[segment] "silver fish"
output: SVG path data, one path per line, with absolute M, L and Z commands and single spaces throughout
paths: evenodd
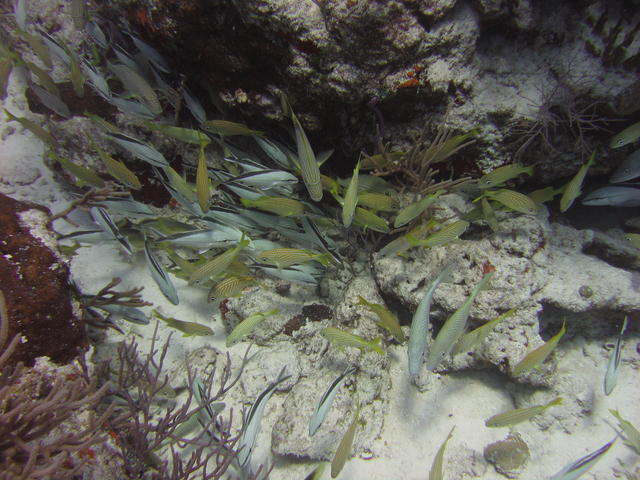
M 286 268 L 280 268 L 269 265 L 256 263 L 251 265 L 252 266 L 260 269 L 269 275 L 294 283 L 315 287 L 318 283 L 317 277 L 320 273 L 318 270 L 310 264 L 297 265 Z
M 133 137 L 120 133 L 113 133 L 107 132 L 106 135 L 123 148 L 130 152 L 134 156 L 154 166 L 163 167 L 168 167 L 169 164 L 163 155 L 152 146 Z
M 81 69 L 87 76 L 91 85 L 98 94 L 107 100 L 110 100 L 112 95 L 106 79 L 99 71 L 95 66 L 85 59 L 82 59 L 80 63 Z
M 354 366 L 348 366 L 342 374 L 334 380 L 326 391 L 322 396 L 310 420 L 309 427 L 309 435 L 312 436 L 317 432 L 328 412 L 339 389 L 346 377 L 356 372 L 357 368 Z
M 149 317 L 141 310 L 137 308 L 123 305 L 113 304 L 109 304 L 107 305 L 103 305 L 98 308 L 107 312 L 115 315 L 120 316 L 124 319 L 130 322 L 142 325 L 146 325 L 150 323 Z
M 39 99 L 41 103 L 54 112 L 63 117 L 67 118 L 71 117 L 71 113 L 67 105 L 63 102 L 61 98 L 51 93 L 45 89 L 33 83 L 30 87 Z
M 582 201 L 582 205 L 595 206 L 607 206 L 630 207 L 635 207 L 640 206 L 640 189 L 630 187 L 616 186 L 606 186 L 595 190 L 586 195 Z
M 185 88 L 182 92 L 185 103 L 192 114 L 200 123 L 207 122 L 206 113 L 201 103 Z
M 285 367 L 283 367 L 276 380 L 269 385 L 256 399 L 251 408 L 246 418 L 239 441 L 239 451 L 237 457 L 238 464 L 242 467 L 246 466 L 249 461 L 259 429 L 260 424 L 266 404 L 278 385 L 291 377 L 290 375 L 285 375 Z
M 67 66 L 71 65 L 70 64 L 70 58 L 64 47 L 54 38 L 49 34 L 45 30 L 38 28 L 38 32 L 41 37 L 43 41 L 52 53 L 61 61 Z
M 453 269 L 454 264 L 452 262 L 431 282 L 425 291 L 412 320 L 409 337 L 408 348 L 408 366 L 410 375 L 414 376 L 418 374 L 423 361 L 427 340 L 427 334 L 429 326 L 429 322 L 430 308 L 434 292 L 442 281 L 449 276 Z
M 162 292 L 169 301 L 175 305 L 179 305 L 179 300 L 176 288 L 165 270 L 159 262 L 151 250 L 149 242 L 145 237 L 144 248 L 145 257 L 152 277 Z
M 107 234 L 118 241 L 128 255 L 133 255 L 133 248 L 127 239 L 120 231 L 113 220 L 105 209 L 100 207 L 92 207 L 90 210 L 90 214 L 95 222 Z
M 268 189 L 283 185 L 288 185 L 297 183 L 298 181 L 297 177 L 287 172 L 279 170 L 272 170 L 262 169 L 264 170 L 246 173 L 232 178 L 228 181 L 244 184 L 244 185 L 257 187 L 261 189 Z
M 159 70 L 165 73 L 170 73 L 170 69 L 166 61 L 159 52 L 149 45 L 140 39 L 133 35 L 129 34 L 131 38 L 135 45 L 149 62 L 150 62 Z
M 609 396 L 616 384 L 618 372 L 621 362 L 622 338 L 627 325 L 627 317 L 625 316 L 621 330 L 618 336 L 615 348 L 610 357 L 604 381 L 604 393 Z
M 584 473 L 585 473 L 596 464 L 611 447 L 617 438 L 617 437 L 599 449 L 566 466 L 556 474 L 549 478 L 549 480 L 574 480 L 580 477 Z
M 640 150 L 637 150 L 624 159 L 624 160 L 615 171 L 610 178 L 609 183 L 618 183 L 630 180 L 640 176 Z
M 469 296 L 463 303 L 445 322 L 438 333 L 431 347 L 427 360 L 427 369 L 433 372 L 446 355 L 451 352 L 456 343 L 464 332 L 473 302 L 480 291 L 488 287 L 494 272 L 488 272 L 474 288 Z
M 196 249 L 222 247 L 226 247 L 239 241 L 242 235 L 241 231 L 235 228 L 217 224 L 215 227 L 207 230 L 197 230 L 175 234 L 161 239 L 160 242 L 167 242 L 180 247 L 186 247 Z
M 86 30 L 89 36 L 103 49 L 107 49 L 109 45 L 106 36 L 100 26 L 96 22 L 91 20 L 91 21 L 87 22 L 86 26 Z

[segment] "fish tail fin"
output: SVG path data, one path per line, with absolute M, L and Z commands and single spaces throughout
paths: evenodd
M 548 406 L 552 406 L 559 405 L 563 404 L 563 398 L 561 397 L 557 397 L 548 404 Z
M 368 306 L 369 303 L 361 296 L 358 296 L 358 303 L 357 301 L 356 305 Z
M 370 342 L 371 348 L 372 350 L 381 355 L 384 355 L 384 351 L 381 346 L 382 337 L 377 337 L 377 338 L 373 340 Z

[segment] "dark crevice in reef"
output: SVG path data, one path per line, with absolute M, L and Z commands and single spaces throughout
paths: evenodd
M 42 241 L 31 234 L 27 226 L 20 221 L 19 213 L 33 209 L 43 210 L 50 214 L 44 207 L 17 201 L 0 193 L 0 223 L 1 227 L 0 244 L 0 287 L 6 299 L 9 323 L 9 338 L 20 333 L 24 339 L 10 359 L 11 363 L 23 362 L 31 366 L 37 357 L 47 356 L 57 363 L 67 363 L 74 359 L 87 345 L 84 328 L 80 321 L 73 313 L 68 279 L 70 270 Z
M 561 329 L 562 321 L 566 319 L 566 325 L 567 331 L 564 338 L 569 339 L 577 337 L 592 339 L 615 338 L 619 333 L 624 317 L 620 310 L 592 310 L 585 312 L 574 312 L 563 309 L 549 303 L 543 303 L 543 308 L 539 314 L 540 334 L 543 340 L 547 341 Z M 627 329 L 627 334 L 640 331 L 633 320 L 640 320 L 640 312 L 629 313 L 629 325 Z M 590 328 L 584 328 L 587 324 Z

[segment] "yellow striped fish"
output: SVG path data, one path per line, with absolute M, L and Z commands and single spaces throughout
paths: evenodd
M 305 208 L 304 203 L 294 199 L 282 197 L 263 196 L 254 200 L 240 198 L 243 205 L 250 208 L 252 207 L 281 216 L 298 216 L 304 214 Z
M 587 162 L 583 165 L 580 168 L 576 174 L 567 184 L 564 189 L 560 202 L 560 208 L 561 212 L 565 212 L 581 194 L 581 189 L 583 182 L 588 170 L 595 160 L 595 152 L 593 152 Z
M 386 212 L 395 211 L 397 207 L 397 199 L 389 195 L 375 192 L 363 192 L 358 194 L 357 204 L 368 208 L 375 211 L 382 211 Z
M 483 215 L 485 220 L 492 230 L 492 231 L 497 232 L 499 228 L 499 224 L 494 211 L 490 204 L 490 203 L 484 196 L 481 200 L 481 206 Z
M 528 354 L 514 367 L 512 372 L 515 377 L 530 369 L 535 368 L 541 364 L 551 353 L 558 343 L 566 331 L 566 321 L 564 321 L 560 331 L 543 345 Z
M 407 224 L 420 215 L 445 191 L 443 190 L 439 190 L 432 194 L 422 198 L 418 201 L 410 204 L 399 211 L 394 223 L 394 227 L 397 228 Z
M 292 265 L 304 263 L 314 260 L 318 261 L 326 266 L 329 262 L 327 254 L 320 253 L 305 249 L 291 248 L 285 247 L 283 248 L 276 248 L 263 251 L 256 256 L 256 260 L 260 262 L 276 266 L 280 268 L 286 268 Z
M 104 164 L 107 171 L 112 177 L 128 187 L 137 190 L 142 188 L 142 184 L 134 173 L 122 162 L 117 160 L 96 145 L 92 145 L 97 152 L 100 158 Z
M 515 425 L 526 421 L 544 412 L 544 411 L 552 406 L 561 405 L 563 401 L 562 397 L 558 397 L 544 405 L 540 405 L 524 408 L 514 409 L 491 417 L 485 421 L 485 426 L 490 427 L 505 427 Z
M 444 453 L 448 442 L 451 438 L 455 427 L 454 425 L 450 431 L 447 437 L 439 449 L 433 461 L 430 471 L 429 476 L 429 480 L 443 480 L 443 473 Z
M 489 321 L 483 325 L 463 335 L 456 345 L 453 351 L 454 355 L 472 350 L 477 345 L 487 337 L 498 323 L 514 314 L 518 310 L 514 308 L 509 310 L 508 311 Z
M 339 347 L 352 347 L 360 349 L 362 351 L 373 351 L 384 356 L 384 352 L 380 345 L 381 341 L 381 336 L 371 341 L 366 340 L 360 336 L 332 327 L 328 327 L 321 330 L 321 334 L 331 343 Z
M 383 306 L 379 304 L 370 303 L 362 297 L 358 295 L 358 303 L 355 305 L 360 305 L 367 308 L 378 316 L 379 320 L 377 324 L 391 333 L 398 342 L 402 343 L 407 339 L 401 327 L 397 318 L 393 313 Z
M 356 411 L 353 419 L 347 430 L 341 440 L 339 444 L 331 464 L 331 477 L 336 478 L 350 457 L 356 430 L 358 423 L 360 412 L 360 404 L 357 404 Z
M 261 312 L 255 313 L 246 318 L 237 325 L 236 326 L 227 337 L 226 342 L 226 347 L 230 347 L 238 342 L 247 335 L 251 333 L 254 329 L 268 317 L 279 313 L 279 309 L 274 309 L 267 312 Z
M 165 323 L 170 327 L 179 330 L 184 333 L 183 337 L 194 336 L 203 336 L 214 335 L 214 331 L 207 326 L 193 322 L 184 321 L 162 315 L 156 308 L 152 310 L 153 315 Z
M 189 278 L 189 284 L 193 284 L 209 278 L 217 278 L 223 274 L 231 264 L 243 248 L 249 245 L 250 242 L 243 233 L 240 241 L 237 246 L 230 249 L 215 257 L 199 267 L 194 271 L 191 274 Z
M 419 240 L 411 236 L 407 236 L 408 242 L 413 246 L 433 247 L 446 244 L 457 239 L 461 234 L 465 232 L 469 225 L 469 222 L 463 220 L 459 220 L 445 226 L 436 232 L 430 235 L 423 240 Z
M 322 199 L 323 193 L 319 167 L 313 150 L 302 126 L 283 96 L 283 103 L 286 103 L 286 110 L 290 115 L 294 126 L 298 156 L 302 177 L 310 197 L 314 201 L 318 202 Z
M 227 298 L 240 296 L 246 288 L 255 284 L 256 282 L 254 277 L 248 276 L 240 276 L 234 275 L 225 278 L 213 286 L 210 290 L 208 296 L 208 303 Z
M 640 136 L 640 122 L 636 122 L 619 133 L 614 136 L 611 140 L 609 144 L 610 148 L 619 148 L 625 145 L 635 142 Z
M 640 456 L 640 431 L 630 422 L 624 419 L 618 411 L 616 410 L 609 409 L 609 412 L 619 421 L 618 426 L 622 431 L 624 433 L 625 441 L 624 443 L 635 451 Z
M 489 191 L 485 193 L 490 199 L 498 202 L 515 211 L 525 214 L 535 214 L 538 212 L 539 208 L 538 204 L 526 195 L 512 190 L 504 189 L 496 191 Z
M 234 122 L 223 120 L 209 120 L 202 123 L 201 125 L 204 130 L 223 136 L 242 136 L 253 135 L 262 136 L 264 132 L 251 129 L 247 126 L 241 123 Z
M 386 221 L 372 212 L 360 207 L 356 207 L 353 219 L 353 223 L 363 228 L 383 233 L 389 233 L 390 229 Z
M 66 170 L 74 176 L 75 176 L 80 184 L 84 183 L 101 188 L 104 187 L 104 181 L 92 170 L 74 163 L 69 160 L 59 156 L 54 151 L 49 151 L 47 155 L 50 159 L 57 162 Z
M 342 219 L 344 227 L 349 227 L 353 219 L 357 203 L 358 203 L 358 183 L 359 161 L 355 167 L 344 197 L 342 208 Z
M 201 145 L 203 144 L 208 145 L 211 141 L 208 135 L 198 130 L 186 128 L 146 121 L 145 125 L 149 128 L 181 141 L 192 144 Z

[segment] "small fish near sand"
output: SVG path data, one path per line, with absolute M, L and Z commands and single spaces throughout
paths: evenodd
M 165 323 L 170 327 L 183 332 L 183 337 L 196 336 L 203 336 L 214 335 L 214 331 L 207 326 L 193 322 L 184 321 L 162 315 L 157 309 L 153 309 L 152 312 L 154 316 Z
M 384 355 L 384 350 L 380 347 L 381 338 L 379 337 L 371 341 L 367 341 L 362 337 L 358 335 L 350 333 L 340 329 L 331 327 L 328 327 L 321 330 L 321 334 L 331 343 L 339 347 L 352 347 L 360 349 L 362 351 L 372 351 L 377 353 L 380 355 Z
M 597 450 L 583 457 L 578 460 L 567 465 L 556 474 L 549 478 L 549 480 L 575 480 L 592 468 L 607 452 L 612 446 L 617 438 L 617 437 Z
M 536 416 L 541 414 L 550 407 L 562 404 L 563 400 L 560 396 L 544 405 L 539 405 L 531 407 L 515 409 L 499 414 L 493 416 L 485 421 L 485 426 L 490 427 L 505 427 L 515 425 L 526 421 Z
M 537 367 L 544 362 L 544 361 L 552 352 L 566 331 L 566 320 L 562 326 L 559 332 L 544 344 L 526 355 L 519 363 L 514 366 L 512 373 L 515 376 L 520 375 L 526 371 Z

